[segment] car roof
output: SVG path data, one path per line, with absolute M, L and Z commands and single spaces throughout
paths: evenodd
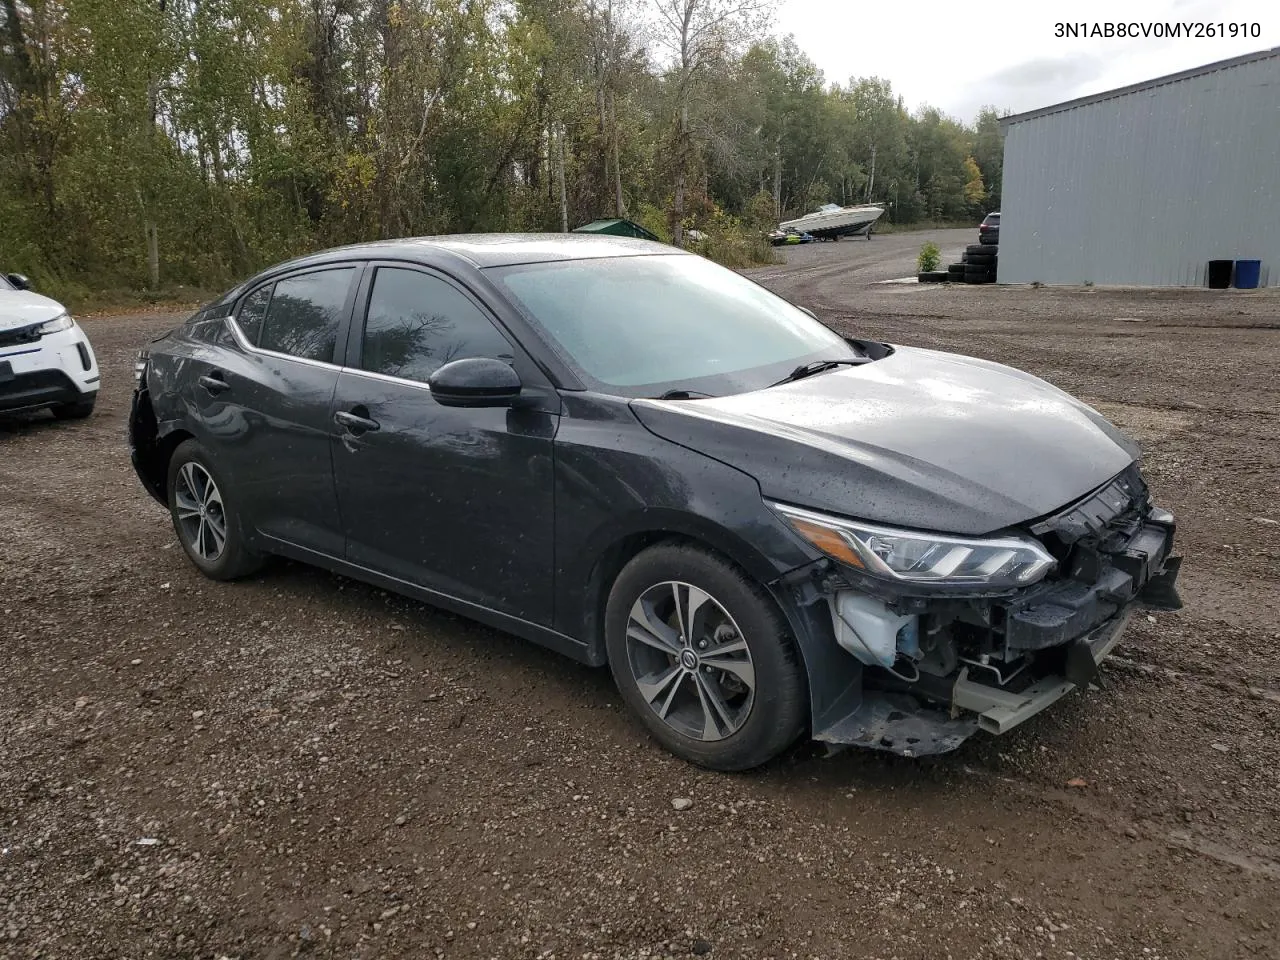
M 331 248 L 276 264 L 238 284 L 196 312 L 188 321 L 193 322 L 239 298 L 247 290 L 270 277 L 301 268 L 348 261 L 354 258 L 405 260 L 416 262 L 438 261 L 441 254 L 462 260 L 477 268 L 509 266 L 520 264 L 649 255 L 693 255 L 679 248 L 662 243 L 615 235 L 548 233 L 484 233 L 431 236 L 382 240 Z
M 355 257 L 417 259 L 432 251 L 440 251 L 458 256 L 481 268 L 553 261 L 661 254 L 691 255 L 674 246 L 636 238 L 596 234 L 534 233 L 478 233 L 394 239 L 338 247 L 290 261 L 289 267 Z

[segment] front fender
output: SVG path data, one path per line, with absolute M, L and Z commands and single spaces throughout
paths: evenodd
M 828 725 L 833 714 L 845 715 L 857 707 L 861 692 L 862 666 L 836 644 L 827 602 L 814 586 L 811 574 L 822 561 L 765 504 L 757 481 L 744 471 L 649 433 L 625 406 L 566 395 L 566 413 L 556 439 L 556 629 L 586 643 L 588 663 L 606 663 L 602 626 L 602 610 L 615 574 L 641 548 L 662 538 L 675 537 L 698 542 L 728 558 L 769 591 L 791 626 L 808 676 L 814 730 Z

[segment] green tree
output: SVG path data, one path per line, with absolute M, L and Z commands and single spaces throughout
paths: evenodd
M 74 297 L 91 289 L 182 283 L 217 288 L 271 262 L 314 248 L 381 237 L 472 230 L 557 230 L 600 216 L 628 213 L 678 243 L 688 225 L 720 235 L 704 249 L 730 263 L 758 259 L 760 234 L 779 219 L 828 202 L 886 201 L 893 221 L 964 217 L 999 204 L 1002 151 L 998 113 L 986 107 L 971 128 L 928 108 L 910 116 L 886 79 L 862 78 L 831 85 L 793 40 L 768 36 L 768 0 L 0 0 L 0 262 L 33 276 L 44 289 Z
M 1001 194 L 1004 141 L 1000 126 L 1000 113 L 993 107 L 987 106 L 980 111 L 975 126 L 973 141 L 973 156 L 984 175 L 986 194 L 983 200 L 984 212 L 999 209 Z

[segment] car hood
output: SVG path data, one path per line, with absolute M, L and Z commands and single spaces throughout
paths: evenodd
M 1138 455 L 1137 447 L 1093 409 L 1048 383 L 1026 373 L 988 361 L 929 350 L 898 347 L 889 357 L 860 366 L 840 368 L 792 383 L 728 397 L 685 401 L 637 400 L 631 406 L 642 423 L 658 436 L 704 453 L 755 476 L 766 498 L 896 526 L 974 535 L 988 533 L 1041 517 L 1091 492 L 1128 466 Z
M 0 331 L 26 326 L 33 323 L 41 323 L 52 319 L 67 311 L 62 305 L 53 299 L 28 291 L 0 290 Z

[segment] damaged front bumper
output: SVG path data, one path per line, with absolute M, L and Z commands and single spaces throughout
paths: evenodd
M 1072 642 L 1068 658 L 1077 661 L 1084 656 L 1088 667 L 1073 679 L 1060 675 L 1050 675 L 1039 679 L 1017 692 L 970 679 L 968 665 L 961 669 L 952 688 L 951 703 L 955 711 L 968 711 L 974 714 L 979 728 L 993 734 L 1003 734 L 1046 708 L 1087 680 L 1080 679 L 1083 672 L 1092 675 L 1118 642 L 1132 613 L 1128 610 L 1090 633 Z
M 864 664 L 859 696 L 846 698 L 841 713 L 830 712 L 814 725 L 814 739 L 832 744 L 857 745 L 913 757 L 950 751 L 978 731 L 1003 734 L 1095 678 L 1100 665 L 1119 641 L 1135 608 L 1179 609 L 1176 581 L 1181 559 L 1173 554 L 1174 517 L 1150 504 L 1146 489 L 1135 467 L 1100 490 L 1029 529 L 1059 558 L 1059 576 L 1002 596 L 936 598 L 901 596 L 879 599 L 890 629 L 910 618 L 913 626 L 899 634 L 899 660 L 889 669 Z M 858 624 L 840 613 L 842 598 L 865 602 L 865 584 L 850 584 L 839 574 L 822 585 L 839 643 L 853 655 L 860 648 L 845 636 Z

